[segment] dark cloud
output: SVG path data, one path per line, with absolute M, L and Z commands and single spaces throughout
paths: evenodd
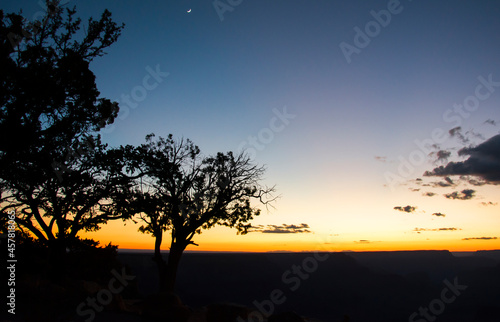
M 446 215 L 442 213 L 438 212 L 431 214 L 434 216 L 441 217 L 445 217 Z
M 437 161 L 447 161 L 447 159 L 451 156 L 451 152 L 449 151 L 444 150 L 440 150 L 436 153 Z
M 422 195 L 428 197 L 432 197 L 436 195 L 436 193 L 432 192 L 423 192 Z
M 460 180 L 474 186 L 482 186 L 486 184 L 487 184 L 487 182 L 483 180 L 478 180 L 469 176 L 460 176 Z
M 449 199 L 468 200 L 472 199 L 474 196 L 476 191 L 471 189 L 465 189 L 460 192 L 456 191 L 448 194 L 444 194 L 445 197 Z
M 469 131 L 467 131 L 466 134 L 467 136 L 477 138 L 483 140 L 486 138 L 480 133 L 477 133 L 472 130 Z
M 445 180 L 440 181 L 430 182 L 429 184 L 425 184 L 424 186 L 441 187 L 451 187 L 455 185 L 454 181 L 449 177 L 448 176 L 443 179 Z
M 424 185 L 423 184 L 423 180 L 420 178 L 416 178 L 418 179 L 410 180 L 408 181 L 411 182 L 418 186 Z
M 469 141 L 462 133 L 462 129 L 459 125 L 458 127 L 453 128 L 449 130 L 449 133 L 451 137 L 453 137 L 457 138 L 463 143 L 468 143 Z
M 430 155 L 431 157 L 435 158 L 435 163 L 439 162 L 443 162 L 443 163 L 447 162 L 449 157 L 451 156 L 451 152 L 446 150 L 440 150 L 436 152 L 431 152 Z
M 408 205 L 406 206 L 395 206 L 393 209 L 403 212 L 412 213 L 418 208 L 413 206 Z
M 413 191 L 411 192 L 417 192 L 421 190 L 418 188 L 409 188 L 409 190 Z
M 469 156 L 467 160 L 459 162 L 449 162 L 446 166 L 442 166 L 435 168 L 431 171 L 426 171 L 423 176 L 438 176 L 461 175 L 472 175 L 480 178 L 489 184 L 500 184 L 500 134 L 495 136 L 494 136 L 475 147 L 466 147 L 458 151 L 458 156 Z
M 481 202 L 481 205 L 486 206 L 495 206 L 499 204 L 496 202 L 495 203 L 490 201 L 491 202 Z
M 434 187 L 449 187 L 453 185 L 449 183 L 444 181 L 440 181 L 438 182 L 434 182 L 430 184 Z
M 468 238 L 464 238 L 461 240 L 495 240 L 499 238 L 497 237 L 472 237 Z
M 374 158 L 378 161 L 385 163 L 387 162 L 387 157 L 383 156 L 375 156 Z
M 449 227 L 445 228 L 438 228 L 434 229 L 424 228 L 416 228 L 412 231 L 418 232 L 427 231 L 454 231 L 463 230 L 460 228 L 452 227 Z
M 449 130 L 449 135 L 453 137 L 453 136 L 457 136 L 455 135 L 460 134 L 461 130 L 461 127 L 459 126 L 456 127 Z
M 303 224 L 296 225 L 292 224 L 272 225 L 266 225 L 268 226 L 261 225 L 253 226 L 249 228 L 248 232 L 275 233 L 283 233 L 287 234 L 292 233 L 310 233 L 312 232 L 308 229 L 310 228 L 308 224 L 302 223 Z
M 452 128 L 449 132 L 450 136 L 456 138 L 465 144 L 470 142 L 472 137 L 473 138 L 478 138 L 484 140 L 484 136 L 482 134 L 478 133 L 471 129 L 472 130 L 465 131 L 465 133 L 463 133 L 462 129 L 459 125 L 458 127 Z
M 489 124 L 495 126 L 497 125 L 497 122 L 491 119 L 489 119 L 485 121 L 484 124 Z

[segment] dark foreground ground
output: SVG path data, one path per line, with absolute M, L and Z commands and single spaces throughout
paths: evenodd
M 355 321 L 371 322 L 412 321 L 455 321 L 500 321 L 500 251 L 489 251 L 473 253 L 469 256 L 455 256 L 447 251 L 419 251 L 415 252 L 326 253 L 186 253 L 182 259 L 177 286 L 179 296 L 186 305 L 199 307 L 212 303 L 234 303 L 257 309 L 254 321 L 259 321 L 259 313 L 274 313 L 294 311 L 304 316 L 324 321 Z M 157 291 L 157 275 L 149 254 L 128 254 L 119 254 L 119 259 L 137 275 L 138 291 L 145 296 Z
M 488 251 L 455 255 L 447 251 L 340 253 L 184 253 L 179 271 L 176 296 L 158 293 L 158 275 L 150 253 L 130 253 L 119 251 L 116 257 L 107 252 L 100 252 L 87 258 L 77 254 L 72 260 L 73 272 L 50 274 L 58 267 L 43 270 L 44 260 L 26 256 L 18 264 L 16 275 L 16 315 L 1 313 L 0 322 L 6 321 L 145 322 L 151 321 L 174 322 L 265 322 L 282 321 L 373 322 L 447 322 L 496 322 L 500 321 L 500 251 Z M 303 319 L 266 319 L 268 315 L 297 312 Z M 241 312 L 248 317 L 244 319 L 233 318 Z

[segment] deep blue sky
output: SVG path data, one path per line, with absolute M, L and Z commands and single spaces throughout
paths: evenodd
M 350 1 L 244 0 L 220 17 L 211 1 L 187 1 L 70 1 L 82 17 L 97 16 L 107 7 L 112 13 L 115 20 L 126 24 L 123 34 L 104 57 L 95 60 L 92 64 L 102 96 L 120 101 L 123 110 L 113 129 L 103 134 L 103 139 L 113 145 L 142 143 L 147 133 L 191 138 L 207 155 L 219 151 L 237 150 L 251 136 L 265 135 L 275 115 L 274 109 L 296 115 L 282 130 L 273 134 L 256 154 L 255 161 L 268 166 L 266 184 L 276 184 L 282 196 L 274 212 L 259 219 L 258 223 L 308 223 L 317 234 L 346 233 L 345 242 L 355 240 L 382 239 L 375 230 L 396 236 L 412 230 L 417 223 L 395 220 L 393 206 L 419 203 L 430 212 L 435 208 L 455 210 L 455 205 L 441 205 L 437 199 L 432 203 L 408 192 L 408 186 L 394 185 L 395 189 L 388 189 L 387 172 L 398 174 L 401 158 L 407 160 L 418 148 L 413 141 L 429 139 L 436 128 L 446 132 L 457 125 L 442 118 L 446 111 L 475 93 L 480 77 L 500 82 L 500 3 L 496 1 L 399 1 Z M 498 133 L 499 127 L 483 123 L 489 119 L 499 121 L 500 87 L 496 87 L 470 116 L 457 118 L 464 133 L 472 129 L 485 137 L 472 142 L 476 144 Z M 399 13 L 391 15 L 391 19 L 359 54 L 353 54 L 349 64 L 340 47 L 340 43 L 354 44 L 355 27 L 362 29 L 374 19 L 370 11 L 387 10 L 388 5 L 397 6 Z M 147 67 L 155 69 L 158 64 L 161 71 L 169 73 L 156 88 L 149 90 L 136 108 L 125 111 L 122 95 L 130 95 L 148 74 Z M 41 9 L 37 2 L 23 0 L 2 4 L 6 12 L 23 8 L 28 18 Z M 416 165 L 401 183 L 417 178 L 435 166 L 430 159 Z M 439 146 L 457 148 L 461 143 L 450 137 Z M 485 200 L 496 192 L 486 189 L 482 195 Z M 464 228 L 469 224 L 464 213 L 460 222 Z M 492 234 L 479 228 L 470 234 Z

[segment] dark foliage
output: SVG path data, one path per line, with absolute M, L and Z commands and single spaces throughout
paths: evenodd
M 116 41 L 123 27 L 112 21 L 110 12 L 106 10 L 98 20 L 89 19 L 84 35 L 77 40 L 82 21 L 75 18 L 76 9 L 63 8 L 56 2 L 47 2 L 48 11 L 42 21 L 29 22 L 19 14 L 0 12 L 0 63 L 2 70 L 0 77 L 0 197 L 2 218 L 11 210 L 16 210 L 16 221 L 22 232 L 36 237 L 39 242 L 61 254 L 78 240 L 78 232 L 97 230 L 101 224 L 114 217 L 101 209 L 117 192 L 121 184 L 126 184 L 115 169 L 116 163 L 111 160 L 106 146 L 101 143 L 97 131 L 113 122 L 118 112 L 118 104 L 99 96 L 93 72 L 89 68 L 90 61 L 104 54 L 104 50 Z
M 249 221 L 260 214 L 260 210 L 251 204 L 251 200 L 255 199 L 266 205 L 273 200 L 269 198 L 274 188 L 261 187 L 260 181 L 265 169 L 255 165 L 243 154 L 235 156 L 232 152 L 220 153 L 211 157 L 202 157 L 199 148 L 189 140 L 175 141 L 171 135 L 167 138 L 154 139 L 154 135 L 148 135 L 146 144 L 136 147 L 127 146 L 121 149 L 123 159 L 127 161 L 128 174 L 137 177 L 136 187 L 128 197 L 112 205 L 115 209 L 109 211 L 131 217 L 137 214 L 145 224 L 139 230 L 144 233 L 150 233 L 155 239 L 155 260 L 159 267 L 161 279 L 161 289 L 169 291 L 173 290 L 177 268 L 182 254 L 188 245 L 196 245 L 192 238 L 203 230 L 218 225 L 234 228 L 240 233 L 245 234 L 250 226 Z M 165 263 L 160 253 L 163 233 L 168 230 L 172 231 L 168 263 Z

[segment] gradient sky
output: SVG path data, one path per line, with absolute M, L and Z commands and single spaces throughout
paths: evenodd
M 112 128 L 105 130 L 101 137 L 111 145 L 141 144 L 148 133 L 190 138 L 206 155 L 249 147 L 257 163 L 268 166 L 264 184 L 275 185 L 281 197 L 269 211 L 265 210 L 252 224 L 261 225 L 261 231 L 238 237 L 234 229 L 214 228 L 195 238 L 200 245 L 190 250 L 264 251 L 287 250 L 384 250 L 447 249 L 457 251 L 500 248 L 500 187 L 494 184 L 474 185 L 451 175 L 452 184 L 442 188 L 444 177 L 422 177 L 423 173 L 451 161 L 465 161 L 456 154 L 461 147 L 478 145 L 500 133 L 500 85 L 475 89 L 488 79 L 500 83 L 500 3 L 496 1 L 289 1 L 225 0 L 217 1 L 69 1 L 83 18 L 96 17 L 106 8 L 111 11 L 115 20 L 126 24 L 123 34 L 104 56 L 91 63 L 102 96 L 119 101 L 122 111 Z M 137 231 L 137 226 L 120 222 L 109 223 L 90 237 L 125 248 L 153 248 L 154 239 Z M 32 17 L 42 9 L 36 1 L 23 0 L 2 4 L 7 13 L 22 8 L 26 17 Z M 465 200 L 448 198 L 443 195 L 466 189 L 475 190 L 472 198 Z M 454 104 L 475 104 L 470 111 L 456 112 Z M 438 149 L 451 152 L 448 159 L 435 160 Z M 409 206 L 417 207 L 412 213 L 393 208 Z M 420 146 L 418 142 L 438 143 L 440 147 Z M 156 68 L 164 75 L 147 78 Z M 252 137 L 257 138 L 256 148 L 252 148 Z M 346 55 L 341 48 L 355 49 Z M 432 197 L 424 196 L 425 191 L 436 193 Z M 277 114 L 290 114 L 282 121 Z M 447 131 L 460 126 L 452 135 Z

